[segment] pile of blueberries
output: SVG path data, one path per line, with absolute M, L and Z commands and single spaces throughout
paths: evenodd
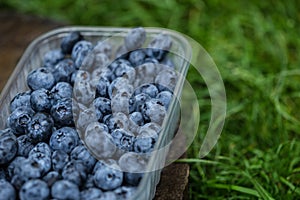
M 55 199 L 96 199 L 103 200 L 128 199 L 135 191 L 143 175 L 142 170 L 147 165 L 147 159 L 153 149 L 161 130 L 161 126 L 171 101 L 177 78 L 173 62 L 167 55 L 172 45 L 171 37 L 164 33 L 158 34 L 151 40 L 146 48 L 142 48 L 146 40 L 146 31 L 140 27 L 133 29 L 124 37 L 124 41 L 114 53 L 110 41 L 98 41 L 94 44 L 77 31 L 70 32 L 61 41 L 59 49 L 53 49 L 45 53 L 42 66 L 30 71 L 27 77 L 27 83 L 29 90 L 18 93 L 12 100 L 10 104 L 11 113 L 7 120 L 7 128 L 0 131 L 0 199 L 28 199 L 32 200 Z

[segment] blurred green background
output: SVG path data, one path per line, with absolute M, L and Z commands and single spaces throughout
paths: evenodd
M 300 102 L 300 61 L 299 57 L 300 47 L 300 3 L 296 0 L 283 1 L 269 0 L 265 1 L 255 0 L 250 1 L 190 0 L 119 1 L 81 0 L 53 0 L 49 1 L 29 0 L 25 1 L 11 0 L 0 0 L 0 7 L 18 12 L 45 17 L 75 25 L 126 26 L 164 27 L 184 33 L 199 42 L 211 56 L 220 70 L 226 88 L 228 105 L 225 126 L 218 144 L 210 154 L 204 159 L 198 159 L 198 153 L 202 138 L 201 133 L 205 132 L 210 115 L 210 102 L 207 91 L 200 76 L 193 70 L 189 70 L 188 79 L 196 91 L 201 109 L 201 121 L 198 136 L 190 148 L 188 154 L 189 159 L 181 160 L 191 164 L 190 181 L 190 199 L 300 199 Z

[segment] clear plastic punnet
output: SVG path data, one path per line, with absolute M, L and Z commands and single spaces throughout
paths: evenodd
M 162 128 L 157 141 L 153 152 L 150 156 L 144 175 L 132 199 L 140 199 L 145 200 L 154 198 L 156 187 L 160 179 L 160 175 L 168 153 L 168 148 L 164 148 L 172 139 L 176 133 L 180 117 L 180 107 L 179 102 L 182 90 L 192 55 L 192 47 L 186 38 L 178 32 L 167 29 L 157 28 L 145 28 L 147 34 L 145 44 L 149 43 L 154 36 L 163 32 L 169 35 L 172 40 L 172 46 L 169 55 L 175 65 L 175 71 L 179 74 L 176 86 L 173 92 L 174 96 L 169 106 L 167 114 L 162 123 Z M 25 91 L 29 89 L 26 81 L 28 73 L 35 68 L 41 67 L 43 56 L 48 50 L 59 48 L 62 38 L 64 37 L 72 31 L 78 31 L 83 35 L 85 39 L 94 43 L 100 40 L 109 40 L 113 48 L 113 53 L 118 48 L 131 28 L 104 27 L 69 26 L 55 29 L 42 35 L 37 38 L 28 46 L 1 93 L 0 100 L 0 108 L 1 112 L 0 123 L 0 129 L 6 128 L 7 119 L 10 113 L 10 109 L 9 108 L 10 102 L 17 93 Z

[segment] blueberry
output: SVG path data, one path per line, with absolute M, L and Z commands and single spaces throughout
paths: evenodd
M 22 156 L 18 156 L 14 158 L 10 163 L 7 168 L 8 176 L 10 179 L 16 174 L 20 172 L 19 164 L 25 162 L 23 161 L 27 159 L 26 158 Z
M 51 152 L 52 152 L 50 147 L 47 143 L 43 142 L 39 142 L 39 143 L 35 145 L 33 149 L 29 152 L 29 155 L 37 153 L 41 153 L 46 155 L 47 156 L 51 156 Z
M 132 152 L 127 152 L 121 156 L 118 162 L 120 167 L 124 172 L 124 178 L 126 183 L 133 186 L 137 186 L 142 178 L 143 176 L 143 171 L 145 171 L 146 167 L 146 161 L 143 157 L 136 153 Z
M 100 112 L 102 115 L 102 116 L 106 115 L 111 114 L 112 110 L 111 109 L 111 103 L 110 99 L 103 97 L 100 97 L 96 98 L 93 102 L 93 104 L 96 110 L 96 113 Z M 102 119 L 97 119 L 100 120 Z
M 100 199 L 99 197 L 98 200 L 117 200 L 117 198 L 116 194 L 112 191 L 106 191 L 105 193 L 104 191 Z
M 152 57 L 147 57 L 146 59 L 145 57 L 144 63 L 148 63 L 159 64 L 159 62 L 156 58 Z
M 132 67 L 131 63 L 128 60 L 124 59 L 118 59 L 114 61 L 107 67 L 110 69 L 115 73 L 116 77 L 119 77 L 123 75 L 123 73 L 127 67 Z
M 71 32 L 62 39 L 61 44 L 60 46 L 63 53 L 66 54 L 71 54 L 72 52 L 72 50 L 75 44 L 81 40 L 83 40 L 83 36 L 79 33 L 81 32 L 75 31 L 73 31 Z
M 109 96 L 108 95 L 107 90 L 108 92 L 108 88 L 110 84 L 109 80 L 106 78 L 101 76 L 97 82 L 96 85 L 96 96 L 105 97 Z
M 4 168 L 0 167 L 0 180 L 5 179 L 3 180 L 7 180 L 9 177 L 8 178 L 8 173 L 7 168 Z
M 121 185 L 123 181 L 123 172 L 122 172 L 117 164 L 109 165 L 106 163 L 102 161 L 97 161 L 101 163 L 100 166 L 98 163 L 98 166 L 94 173 L 94 181 L 95 185 L 101 189 L 106 190 L 111 190 L 115 189 Z
M 132 106 L 131 110 L 132 112 L 134 111 L 141 112 L 141 110 L 143 106 L 147 101 L 151 99 L 151 98 L 148 94 L 144 93 L 139 93 L 141 94 L 138 94 L 130 98 L 130 105 Z
M 67 199 L 78 200 L 80 199 L 80 193 L 79 189 L 77 185 L 67 180 L 59 180 L 52 185 L 51 189 L 51 193 L 52 197 L 56 199 L 67 200 Z
M 123 129 L 115 129 L 111 134 L 114 142 L 118 148 L 128 151 L 131 151 L 133 147 L 134 135 L 130 132 Z
M 51 159 L 52 157 L 52 166 L 53 170 L 58 171 L 56 172 L 61 172 L 64 167 L 69 161 L 70 160 L 69 157 L 68 153 L 64 152 L 66 151 L 59 150 L 55 150 L 52 154 Z
M 167 68 L 158 73 L 158 74 L 155 79 L 155 82 L 157 86 L 160 91 L 167 90 L 171 91 L 172 92 L 174 91 L 178 78 L 176 71 L 171 68 Z
M 52 133 L 53 125 L 54 127 L 54 122 L 52 118 L 49 114 L 43 113 L 36 113 L 32 118 L 27 127 L 26 132 L 28 136 L 32 143 L 36 143 L 46 141 L 48 141 Z
M 165 57 L 161 62 L 161 64 L 169 67 L 174 69 L 175 68 L 175 64 L 174 64 L 173 60 L 168 57 Z
M 68 98 L 64 98 L 64 99 L 59 100 L 55 103 L 53 105 L 51 108 L 50 112 L 57 126 L 61 127 L 64 126 L 73 126 L 74 124 L 72 108 L 72 99 Z
M 12 130 L 8 128 L 0 131 L 0 165 L 2 164 L 6 164 L 12 160 L 15 156 L 17 153 L 18 149 L 18 145 L 16 136 L 13 134 Z
M 118 200 L 124 200 L 131 199 L 135 192 L 137 188 L 135 187 L 126 186 L 122 186 L 114 190 L 114 192 L 116 195 Z
M 79 69 L 81 70 L 77 70 L 72 73 L 71 78 L 71 84 L 75 85 L 74 84 L 75 82 L 86 81 L 88 82 L 91 81 L 91 74 L 87 71 L 83 70 Z
M 128 50 L 133 50 L 142 47 L 142 46 L 145 41 L 146 37 L 146 33 L 144 28 L 140 27 L 136 28 L 134 28 L 130 30 L 130 31 L 126 36 L 124 39 L 124 41 L 125 45 Z
M 93 46 L 91 42 L 84 40 L 80 40 L 82 41 L 78 41 L 74 46 L 72 50 L 72 55 L 71 55 L 73 60 L 75 61 L 75 65 L 78 70 L 80 68 L 82 63 L 84 59 L 87 55 L 90 51 L 91 52 Z
M 96 90 L 95 89 L 91 83 L 93 82 L 91 81 L 76 81 L 74 84 L 73 95 L 78 102 L 87 106 L 88 105 L 94 100 L 96 94 Z
M 23 107 L 24 106 L 30 108 L 31 106 L 30 100 L 31 92 L 31 91 L 27 91 L 25 92 L 21 92 L 17 94 L 16 95 L 12 100 L 10 103 L 10 112 L 12 112 L 19 107 Z
M 67 98 L 72 98 L 73 88 L 69 83 L 65 82 L 58 82 L 51 90 L 51 94 L 53 99 L 53 103 L 54 103 L 62 99 Z
M 87 189 L 95 187 L 94 182 L 94 178 L 93 174 L 89 173 L 88 175 L 87 173 L 87 177 L 85 182 L 82 188 L 85 189 Z
M 43 181 L 45 181 L 49 187 L 50 187 L 57 181 L 61 179 L 61 174 L 56 171 L 52 171 L 48 172 L 44 177 L 43 175 L 43 179 L 42 177 Z
M 136 153 L 150 153 L 153 149 L 156 142 L 158 138 L 158 133 L 155 131 L 149 128 L 147 129 L 145 128 L 141 128 L 139 132 L 134 141 L 134 143 L 133 148 Z
M 44 56 L 43 59 L 43 66 L 49 69 L 49 70 L 53 69 L 56 64 L 65 57 L 64 56 L 64 55 L 60 49 L 55 49 L 53 50 L 47 51 Z
M 53 132 L 53 133 L 50 138 L 50 143 L 49 141 L 50 147 L 54 150 L 61 150 L 67 153 L 69 153 L 76 147 L 79 142 L 79 138 L 77 132 L 74 128 L 68 127 L 63 127 Z
M 110 157 L 114 154 L 116 150 L 116 146 L 114 144 L 112 140 L 113 140 L 111 136 L 106 129 L 104 125 L 103 127 L 100 123 L 96 122 L 92 122 L 86 129 L 85 134 L 85 139 L 84 141 L 86 146 L 97 159 L 105 158 Z
M 135 68 L 136 67 L 144 63 L 146 58 L 146 55 L 143 49 L 140 49 L 132 51 L 129 55 L 129 60 L 132 64 Z
M 157 98 L 165 107 L 167 111 L 168 109 L 168 108 L 173 97 L 173 94 L 169 91 L 163 91 L 157 94 L 159 95 L 156 96 L 156 100 Z
M 82 145 L 79 145 L 72 150 L 71 155 L 71 159 L 82 162 L 89 172 L 90 171 L 93 169 L 93 168 L 96 162 L 96 160 L 90 153 L 86 147 Z
M 85 181 L 87 177 L 87 170 L 83 162 L 78 161 L 74 160 L 71 160 L 65 165 L 63 169 L 62 174 L 63 179 L 68 180 L 74 183 L 79 186 L 81 186 Z
M 83 200 L 87 200 L 98 199 L 102 197 L 103 193 L 100 189 L 96 188 L 88 188 L 90 189 L 82 190 L 80 193 L 80 199 Z
M 7 200 L 15 200 L 16 198 L 16 192 L 14 188 L 10 183 L 3 179 L 0 179 L 0 199 Z
M 115 94 L 111 101 L 111 102 L 112 113 L 123 112 L 121 113 L 129 114 L 129 110 L 130 106 L 129 102 L 131 94 L 127 91 L 123 91 L 121 92 L 117 92 L 119 93 Z
M 18 150 L 17 155 L 19 156 L 23 156 L 27 157 L 29 153 L 34 147 L 34 146 L 31 142 L 27 135 L 22 135 L 17 138 L 18 148 Z
M 94 122 L 95 122 L 99 121 L 97 120 L 102 118 L 102 114 L 101 112 L 97 113 L 97 109 L 96 112 L 94 108 L 87 108 L 83 110 L 77 110 L 73 113 L 75 114 L 74 117 L 76 120 L 76 128 L 77 128 L 80 135 L 81 136 L 82 136 L 82 132 L 84 132 L 84 131 L 89 124 L 89 123 Z
M 23 185 L 19 193 L 20 197 L 21 200 L 45 200 L 49 199 L 50 193 L 50 191 L 47 184 L 43 181 L 39 179 L 33 179 L 35 180 L 30 180 Z
M 145 120 L 160 124 L 160 126 L 163 122 L 164 118 L 165 117 L 167 113 L 166 114 L 166 109 L 162 103 L 162 102 L 157 99 L 151 99 L 145 103 L 142 108 L 141 111 Z
M 144 121 L 142 113 L 138 112 L 134 112 L 129 115 L 129 120 L 133 122 L 135 124 L 139 126 L 140 126 L 144 125 Z
M 100 40 L 100 41 L 97 42 L 93 49 L 93 51 L 99 54 L 100 53 L 107 55 L 110 59 L 112 55 L 112 46 L 109 42 Z
M 40 67 L 42 68 L 35 69 L 30 72 L 27 77 L 27 83 L 30 89 L 35 90 L 43 88 L 48 89 L 48 90 L 52 88 L 55 83 L 55 79 L 52 73 L 46 68 Z
M 123 113 L 122 112 L 118 112 L 116 113 L 115 113 L 106 117 L 104 121 L 108 128 L 110 133 L 116 129 L 120 128 L 127 129 L 128 129 L 128 125 L 129 125 L 127 116 Z
M 50 91 L 46 89 L 42 88 L 37 90 L 36 90 L 32 92 L 30 99 L 30 102 L 33 109 L 37 112 L 44 112 L 42 111 L 48 112 L 50 109 L 52 105 L 52 95 Z
M 144 93 L 148 95 L 152 98 L 155 98 L 158 93 L 158 89 L 157 88 L 154 84 L 148 83 L 144 84 L 143 84 L 135 89 L 134 94 L 135 95 L 139 94 Z
M 16 135 L 24 134 L 26 129 L 32 118 L 34 114 L 34 111 L 30 108 L 26 107 L 22 106 L 24 107 L 19 107 L 11 113 L 8 119 L 8 123 L 10 128 L 13 130 Z
M 114 79 L 109 86 L 108 90 L 108 94 L 111 100 L 116 94 L 120 94 L 119 90 L 121 93 L 125 91 L 129 94 L 131 94 L 133 92 L 133 88 L 128 79 L 123 77 L 119 77 L 115 79 Z
M 153 40 L 149 43 L 147 53 L 149 57 L 154 57 L 158 60 L 162 60 L 165 56 L 168 51 L 171 47 L 172 46 L 172 42 L 170 36 L 166 34 L 162 33 L 153 38 Z
M 39 153 L 32 153 L 34 154 L 29 154 L 28 160 L 29 159 L 30 159 L 36 162 L 37 163 L 38 163 L 40 171 L 41 171 L 41 175 L 43 175 L 47 173 L 51 168 L 52 165 L 51 160 L 51 156 L 45 155 L 47 154 Z
M 72 59 L 68 58 L 67 58 L 63 60 L 56 64 L 54 69 L 53 72 L 52 72 L 57 83 L 58 82 L 70 82 L 71 80 L 71 76 L 72 74 L 76 69 L 75 65 Z

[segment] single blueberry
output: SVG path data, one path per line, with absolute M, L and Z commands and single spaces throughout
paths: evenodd
M 139 93 L 141 94 L 138 94 L 130 98 L 131 111 L 134 112 L 134 111 L 141 112 L 143 106 L 147 101 L 151 99 L 151 98 L 148 94 L 144 93 Z
M 134 141 L 134 143 L 133 148 L 136 153 L 150 153 L 154 148 L 154 146 L 158 138 L 158 133 L 155 131 L 149 128 L 150 129 L 142 128 L 144 129 L 140 129 L 140 130 Z
M 53 73 L 54 77 L 57 83 L 58 82 L 70 82 L 71 80 L 71 76 L 72 74 L 76 69 L 75 65 L 72 59 L 68 58 L 65 59 L 56 64 Z
M 8 119 L 8 124 L 15 134 L 18 135 L 24 134 L 27 128 L 27 127 L 31 120 L 34 114 L 34 111 L 30 108 L 26 107 L 22 106 L 24 107 L 19 107 L 11 113 Z
M 16 196 L 16 192 L 13 186 L 7 181 L 3 179 L 0 179 L 0 199 L 5 200 L 15 200 L 17 195 Z
M 150 57 L 154 57 L 158 60 L 162 60 L 170 49 L 172 45 L 172 41 L 170 36 L 166 34 L 162 33 L 153 38 L 153 40 L 149 43 L 147 51 L 147 55 Z
M 15 174 L 19 174 L 20 173 L 20 169 L 22 169 L 18 166 L 20 166 L 20 164 L 24 162 L 25 159 L 26 161 L 26 157 L 20 156 L 18 156 L 14 158 L 7 167 L 7 170 L 9 179 L 13 179 L 12 178 Z
M 124 41 L 125 45 L 128 50 L 133 50 L 142 47 L 146 39 L 146 33 L 145 29 L 141 27 L 136 27 L 138 28 L 134 28 L 125 36 Z
M 86 200 L 99 199 L 100 197 L 100 200 L 103 195 L 103 193 L 100 189 L 96 188 L 88 188 L 90 189 L 82 190 L 80 193 L 80 199 L 82 200 Z
M 52 130 L 54 125 L 54 121 L 50 115 L 45 113 L 36 113 L 32 118 L 28 125 L 27 126 L 26 132 L 28 136 L 28 138 L 33 142 L 31 143 L 36 143 L 41 142 L 48 141 L 52 133 Z
M 112 110 L 111 109 L 111 103 L 110 99 L 103 97 L 100 97 L 96 98 L 93 102 L 93 104 L 96 110 L 96 114 L 97 112 L 101 112 L 102 116 L 106 115 L 111 114 Z M 102 119 L 97 119 L 100 120 Z
M 30 102 L 33 109 L 37 112 L 44 112 L 42 111 L 48 112 L 50 109 L 52 105 L 52 95 L 50 91 L 46 89 L 42 88 L 37 90 L 36 90 L 32 92 L 30 99 Z
M 50 195 L 50 191 L 47 184 L 43 181 L 39 179 L 32 179 L 34 180 L 30 180 L 24 184 L 20 190 L 19 194 L 21 200 L 45 200 L 49 199 Z
M 78 70 L 80 68 L 82 63 L 84 59 L 87 55 L 90 51 L 91 52 L 93 46 L 91 42 L 84 40 L 80 40 L 82 41 L 78 41 L 74 46 L 72 50 L 72 55 L 71 55 L 73 60 L 75 61 L 75 65 Z
M 34 146 L 31 141 L 28 137 L 27 135 L 22 135 L 17 138 L 18 148 L 17 156 L 18 155 L 19 156 L 23 156 L 27 157 L 29 153 L 34 147 Z
M 127 152 L 121 156 L 118 162 L 118 163 L 120 167 L 124 172 L 124 178 L 126 183 L 133 186 L 137 186 L 141 180 L 143 176 L 143 172 L 145 171 L 147 163 L 145 159 L 137 153 L 131 152 Z
M 87 148 L 83 145 L 79 145 L 72 150 L 71 155 L 71 159 L 73 160 L 82 162 L 84 164 L 88 171 L 91 171 L 93 168 L 96 162 L 96 160 L 90 153 Z
M 75 44 L 81 40 L 83 40 L 83 37 L 79 31 L 73 31 L 71 32 L 62 39 L 61 44 L 60 46 L 63 53 L 66 54 L 71 54 L 72 52 L 72 50 Z
M 31 160 L 36 162 L 37 163 L 38 163 L 41 173 L 41 175 L 43 175 L 50 171 L 52 165 L 51 160 L 51 156 L 45 155 L 47 154 L 39 153 L 32 153 L 34 154 L 29 154 L 29 155 L 28 159 L 32 159 Z
M 145 122 L 144 121 L 143 116 L 141 112 L 134 112 L 129 115 L 129 119 L 137 125 L 140 126 L 144 125 Z
M 133 147 L 134 135 L 130 132 L 123 129 L 115 129 L 111 134 L 112 137 L 114 142 L 118 148 L 119 146 L 119 148 L 127 151 L 131 151 Z
M 27 83 L 30 89 L 35 90 L 43 88 L 48 89 L 48 90 L 52 88 L 55 83 L 55 79 L 52 73 L 46 68 L 41 67 L 36 69 L 35 69 L 30 72 L 27 77 Z
M 146 58 L 146 55 L 143 49 L 139 49 L 132 51 L 129 55 L 129 60 L 134 67 L 136 67 L 144 63 Z
M 85 181 L 87 177 L 87 169 L 82 161 L 71 160 L 65 165 L 63 169 L 62 174 L 63 179 L 68 180 L 74 183 L 79 186 L 81 186 Z
M 70 160 L 69 157 L 68 153 L 64 152 L 66 151 L 59 150 L 55 150 L 52 154 L 51 159 L 52 157 L 52 166 L 53 170 L 58 171 L 56 172 L 61 172 L 62 170 L 69 161 Z
M 16 136 L 13 134 L 12 130 L 8 128 L 9 129 L 0 130 L 0 165 L 9 163 L 14 158 L 17 153 L 18 149 L 18 145 Z
M 149 122 L 152 122 L 157 123 L 160 125 L 162 124 L 167 113 L 166 114 L 166 109 L 161 101 L 157 99 L 151 99 L 145 103 L 142 108 L 141 111 L 145 120 Z
M 104 162 L 104 161 L 98 161 L 97 166 L 97 168 L 98 169 L 94 170 L 94 182 L 97 187 L 104 190 L 111 190 L 115 189 L 121 185 L 123 181 L 123 173 L 117 164 L 113 163 L 115 164 L 109 165 L 109 164 Z M 99 164 L 98 164 L 99 162 L 101 163 Z
M 105 97 L 109 96 L 108 95 L 107 90 L 108 92 L 108 88 L 110 84 L 109 80 L 103 76 L 101 76 L 98 80 L 96 84 L 96 96 Z
M 51 93 L 53 100 L 53 104 L 62 99 L 67 98 L 72 98 L 73 88 L 70 83 L 64 82 L 59 82 L 51 89 Z
M 85 132 L 84 139 L 85 144 L 92 154 L 98 159 L 111 157 L 115 152 L 116 151 L 116 147 L 112 140 L 113 140 L 111 136 L 108 132 L 106 126 L 100 125 L 102 124 L 98 122 L 94 122 L 90 124 L 86 128 Z
M 131 199 L 137 189 L 136 187 L 126 186 L 120 186 L 120 187 L 114 190 L 114 192 L 116 195 L 118 200 L 124 200 Z
M 51 190 L 51 194 L 54 199 L 66 199 L 79 200 L 80 198 L 80 191 L 77 185 L 67 180 L 59 180 L 52 185 Z
M 49 172 L 44 176 L 43 175 L 43 179 L 42 177 L 43 181 L 45 181 L 50 188 L 54 183 L 62 178 L 60 173 L 59 173 L 56 171 L 51 171 Z
M 79 141 L 79 137 L 77 132 L 74 128 L 68 127 L 63 127 L 53 132 L 53 133 L 50 138 L 50 143 L 49 141 L 50 147 L 54 150 L 61 150 L 67 153 L 69 153 L 78 145 Z
M 52 70 L 57 63 L 64 58 L 64 56 L 63 52 L 59 49 L 55 49 L 53 50 L 47 51 L 44 56 L 43 59 L 43 66 L 47 68 L 51 71 L 52 71 Z
M 31 92 L 32 91 L 27 91 L 25 92 L 21 92 L 15 95 L 11 102 L 10 103 L 10 112 L 12 112 L 19 107 L 23 107 L 24 106 L 30 108 L 31 106 L 30 100 Z
M 173 97 L 173 94 L 169 91 L 163 91 L 157 94 L 159 95 L 156 96 L 156 100 L 157 98 L 165 107 L 167 111 L 168 109 L 168 108 Z
M 155 98 L 158 93 L 158 89 L 157 88 L 154 84 L 148 83 L 144 84 L 143 84 L 135 89 L 134 94 L 135 95 L 139 94 L 144 93 L 148 95 L 152 98 Z
M 46 155 L 47 156 L 51 156 L 51 152 L 52 152 L 50 147 L 47 143 L 43 142 L 38 142 L 40 143 L 37 143 L 34 147 L 29 153 L 29 155 L 37 153 L 41 153 Z
M 58 127 L 67 126 L 73 126 L 74 124 L 72 108 L 72 99 L 68 98 L 63 98 L 65 99 L 58 100 L 51 108 L 50 112 L 52 117 L 53 117 L 54 121 Z

